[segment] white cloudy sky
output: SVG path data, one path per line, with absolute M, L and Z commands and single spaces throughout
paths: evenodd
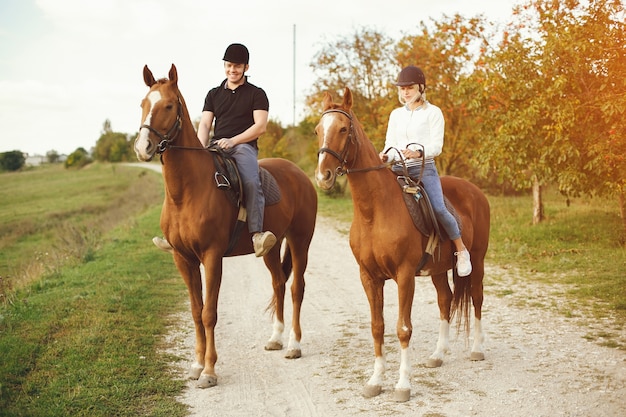
M 494 21 L 507 21 L 517 0 L 381 0 L 237 0 L 233 1 L 195 0 L 0 0 L 0 152 L 19 150 L 33 154 L 55 150 L 60 153 L 70 153 L 78 147 L 92 149 L 101 133 L 104 120 L 110 120 L 114 131 L 136 133 L 140 120 L 139 103 L 147 91 L 142 79 L 142 67 L 147 64 L 157 78 L 166 77 L 172 62 L 177 66 L 180 87 L 193 118 L 199 117 L 206 92 L 224 79 L 222 60 L 224 49 L 232 42 L 244 43 L 251 50 L 250 81 L 266 90 L 270 100 L 270 116 L 288 126 L 294 119 L 299 122 L 303 100 L 311 85 L 310 61 L 321 46 L 364 27 L 383 31 L 391 36 L 414 32 L 420 21 L 458 13 L 468 17 L 481 14 Z M 294 27 L 295 31 L 295 67 L 294 62 Z

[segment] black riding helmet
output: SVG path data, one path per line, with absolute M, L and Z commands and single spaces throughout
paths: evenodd
M 409 86 L 415 84 L 417 84 L 424 87 L 420 87 L 421 93 L 425 88 L 426 84 L 425 80 L 425 76 L 421 69 L 415 66 L 411 65 L 406 67 L 401 70 L 398 76 L 397 82 L 394 84 L 397 86 Z
M 227 47 L 224 55 L 223 60 L 237 64 L 249 64 L 249 52 L 247 48 L 242 44 L 237 43 L 233 43 Z

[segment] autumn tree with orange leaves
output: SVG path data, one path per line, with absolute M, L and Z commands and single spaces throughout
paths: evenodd
M 328 90 L 338 92 L 349 85 L 355 98 L 355 111 L 377 149 L 383 145 L 389 112 L 399 104 L 393 81 L 402 66 L 417 65 L 424 70 L 427 81 L 427 98 L 441 108 L 446 120 L 445 151 L 436 161 L 442 174 L 461 175 L 493 190 L 495 185 L 504 185 L 507 189 L 534 190 L 533 223 L 539 223 L 543 216 L 542 191 L 545 185 L 555 185 L 567 198 L 582 195 L 617 197 L 626 237 L 626 130 L 623 121 L 626 111 L 626 17 L 621 0 L 530 0 L 513 8 L 511 20 L 503 30 L 479 16 L 472 18 L 454 16 L 420 23 L 413 33 L 408 32 L 397 42 L 377 31 L 365 29 L 324 47 L 311 64 L 318 77 L 308 101 L 311 108 L 311 119 L 319 116 L 316 106 L 321 93 Z
M 621 202 L 621 215 L 624 220 L 624 195 L 626 183 L 625 139 L 622 119 L 626 110 L 626 80 L 624 8 L 620 1 L 613 0 L 577 1 L 538 0 L 516 7 L 513 20 L 497 46 L 483 51 L 474 79 L 483 86 L 484 95 L 471 104 L 480 124 L 484 140 L 480 155 L 482 166 L 498 176 L 500 181 L 509 181 L 518 188 L 533 188 L 535 198 L 533 220 L 536 224 L 542 217 L 541 190 L 544 184 L 556 184 L 564 196 L 593 195 L 617 195 Z

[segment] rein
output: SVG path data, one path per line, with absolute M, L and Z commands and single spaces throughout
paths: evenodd
M 387 168 L 392 164 L 386 162 L 376 166 L 361 168 L 346 168 L 349 149 L 347 148 L 352 141 L 358 146 L 358 141 L 355 141 L 356 137 L 352 115 L 344 110 L 338 109 L 330 109 L 322 112 L 322 117 L 329 113 L 339 113 L 347 117 L 350 121 L 350 125 L 348 138 L 343 149 L 340 154 L 329 148 L 323 147 L 318 150 L 318 156 L 323 153 L 328 153 L 336 158 L 340 162 L 340 166 L 336 168 L 336 173 L 338 176 L 342 176 L 346 174 L 362 172 L 367 172 Z

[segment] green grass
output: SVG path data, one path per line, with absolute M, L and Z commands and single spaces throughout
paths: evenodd
M 58 267 L 92 255 L 98 247 L 100 236 L 129 215 L 162 202 L 163 188 L 161 179 L 146 170 L 109 164 L 94 164 L 79 171 L 67 170 L 60 164 L 46 166 L 22 172 L 0 174 L 0 260 L 0 297 L 5 296 L 13 288 L 19 288 L 38 278 L 41 274 L 55 271 Z
M 28 232 L 13 241 L 17 244 L 3 248 L 15 255 L 34 250 L 64 251 L 68 255 L 53 268 L 45 269 L 36 280 L 14 282 L 7 292 L 0 313 L 0 416 L 54 416 L 61 415 L 84 416 L 183 416 L 186 408 L 174 399 L 184 388 L 184 382 L 171 377 L 170 363 L 177 359 L 163 353 L 163 337 L 168 329 L 170 313 L 178 311 L 186 298 L 186 290 L 170 258 L 154 250 L 149 240 L 158 232 L 162 188 L 159 175 L 145 175 L 141 169 L 119 167 L 115 169 L 107 165 L 70 173 L 49 167 L 37 172 L 26 172 L 29 182 L 11 175 L 12 180 L 23 182 L 21 187 L 13 187 L 11 201 L 22 208 L 7 216 L 8 209 L 3 205 L 5 230 L 19 230 L 10 225 L 24 224 L 24 210 L 38 211 L 34 222 L 41 221 L 53 230 L 19 229 Z M 83 239 L 82 244 L 90 247 L 88 257 L 78 241 L 59 242 L 54 235 L 68 231 L 68 225 L 56 226 L 50 223 L 51 213 L 28 206 L 18 194 L 37 193 L 46 194 L 48 187 L 39 186 L 49 178 L 54 184 L 56 193 L 40 196 L 41 205 L 49 208 L 52 213 L 62 213 L 76 229 L 91 230 L 92 239 Z M 20 270 L 17 260 L 12 264 L 9 255 L 5 260 L 15 272 Z M 153 187 L 157 192 L 141 192 L 144 186 Z M 99 207 L 96 211 L 82 210 L 86 207 Z M 83 195 L 66 198 L 65 193 Z M 65 175 L 69 181 L 58 181 Z M 103 215 L 114 211 L 115 216 Z
M 544 197 L 546 219 L 538 225 L 532 225 L 531 218 L 532 197 L 490 197 L 492 212 L 491 243 L 487 258 L 490 263 L 518 268 L 528 278 L 552 284 L 561 284 L 574 302 L 582 306 L 592 307 L 599 316 L 615 315 L 626 317 L 626 249 L 623 245 L 624 233 L 616 202 L 608 200 L 575 199 L 568 207 L 564 198 L 555 193 L 547 192 Z

